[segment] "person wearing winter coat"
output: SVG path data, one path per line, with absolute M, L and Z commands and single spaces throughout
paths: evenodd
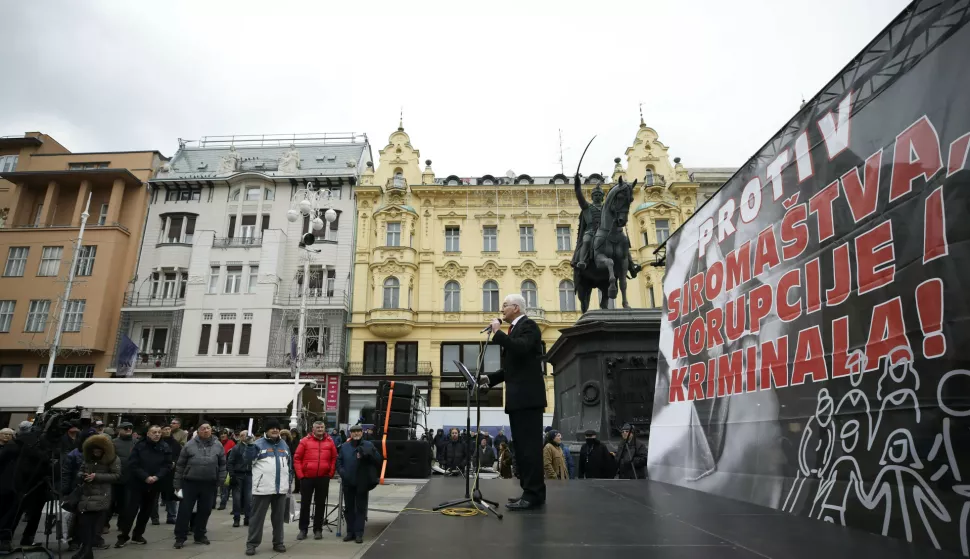
M 383 458 L 372 442 L 363 440 L 363 428 L 358 424 L 350 428 L 351 439 L 339 447 L 336 469 L 341 478 L 345 509 L 344 514 L 347 525 L 347 533 L 343 540 L 347 542 L 354 540 L 357 544 L 362 544 L 368 505 L 368 494 L 379 482 L 379 470 Z
M 210 543 L 206 536 L 208 519 L 215 505 L 218 488 L 223 484 L 227 474 L 226 457 L 222 446 L 213 434 L 211 424 L 205 422 L 199 426 L 196 437 L 184 445 L 177 462 L 174 483 L 175 492 L 182 491 L 182 500 L 179 506 L 175 530 L 175 548 L 181 549 L 187 539 L 193 508 L 197 505 L 193 534 L 196 543 L 206 545 Z
M 165 507 L 168 525 L 175 525 L 178 511 L 178 501 L 175 497 L 174 492 L 174 486 L 175 464 L 178 460 L 180 454 L 183 447 L 172 435 L 172 428 L 168 425 L 162 426 L 161 442 L 169 446 L 172 458 L 172 466 L 170 472 L 161 481 L 160 494 Z
M 326 427 L 324 421 L 317 421 L 312 426 L 312 432 L 301 440 L 296 448 L 294 459 L 294 469 L 300 484 L 301 501 L 298 540 L 306 539 L 309 526 L 311 503 L 315 498 L 316 506 L 313 521 L 313 529 L 314 539 L 323 539 L 322 533 L 330 482 L 336 470 L 337 447 L 326 431 Z
M 611 479 L 615 469 L 613 465 L 614 459 L 605 445 L 596 438 L 597 432 L 591 429 L 585 432 L 586 442 L 583 446 L 580 452 L 578 467 L 578 475 L 579 479 Z
M 504 441 L 508 446 L 509 440 L 505 433 L 504 427 L 500 428 L 498 433 L 492 442 L 492 444 L 497 450 L 500 446 Z
M 80 498 L 77 509 L 78 519 L 78 531 L 81 547 L 71 559 L 93 559 L 93 549 L 100 539 L 99 528 L 101 519 L 111 506 L 112 486 L 121 478 L 121 465 L 110 438 L 104 435 L 94 434 L 86 438 L 82 446 L 82 456 L 83 462 L 77 475 L 78 480 L 81 484 Z
M 261 543 L 266 512 L 270 511 L 273 551 L 284 554 L 286 549 L 283 542 L 284 534 L 284 518 L 291 481 L 292 462 L 289 446 L 281 436 L 279 420 L 271 418 L 263 422 L 264 436 L 255 442 L 258 453 L 252 469 L 253 483 L 252 514 L 246 544 L 246 555 L 255 555 L 256 549 Z
M 498 444 L 499 451 L 498 454 L 498 468 L 500 476 L 504 479 L 511 479 L 513 476 L 512 468 L 513 460 L 511 452 L 508 443 L 503 441 Z
M 189 433 L 181 428 L 181 420 L 178 418 L 173 418 L 170 423 L 171 433 L 171 437 L 183 447 L 186 445 L 189 439 Z
M 220 442 L 223 446 L 227 459 L 230 452 L 236 443 L 232 438 L 228 430 L 224 430 L 219 433 Z M 232 489 L 231 484 L 227 486 L 224 482 L 220 489 L 220 494 L 221 498 L 217 510 L 225 510 L 229 501 L 230 495 Z
M 230 452 L 228 456 L 228 470 L 231 481 L 233 501 L 232 515 L 234 520 L 233 527 L 240 527 L 240 517 L 244 517 L 244 525 L 249 527 L 250 523 L 252 492 L 252 468 L 258 454 L 254 438 L 245 430 L 240 432 L 240 439 Z
M 496 460 L 495 451 L 488 443 L 489 441 L 483 437 L 484 438 L 480 438 L 480 445 L 475 455 L 475 463 L 476 467 L 485 468 L 491 468 L 494 464 Z
M 119 517 L 118 528 L 120 533 L 115 548 L 125 547 L 129 540 L 136 544 L 143 545 L 147 543 L 143 536 L 153 508 L 157 511 L 161 481 L 170 473 L 172 466 L 172 455 L 169 445 L 161 441 L 161 427 L 152 425 L 145 436 L 132 449 L 127 467 L 128 475 L 128 489 L 129 499 L 124 514 Z M 119 437 L 124 436 L 124 424 L 119 426 L 122 433 Z M 129 534 L 134 520 L 134 530 L 129 539 Z
M 443 448 L 443 460 L 439 458 L 439 463 L 445 470 L 455 470 L 462 469 L 466 466 L 467 448 L 466 443 L 460 440 L 459 432 L 457 428 L 452 428 L 450 432 L 449 439 Z
M 563 456 L 565 461 L 569 479 L 576 479 L 576 468 L 575 463 L 570 450 L 567 444 L 561 444 L 560 447 L 563 453 Z
M 129 477 L 128 464 L 131 453 L 135 443 L 133 439 L 133 425 L 128 422 L 119 423 L 118 436 L 112 442 L 121 466 L 121 477 L 113 488 L 112 497 L 112 504 L 106 525 L 110 524 L 110 518 L 114 515 L 118 515 L 118 523 L 120 527 L 128 507 L 127 489 Z
M 617 453 L 617 478 L 624 479 L 643 480 L 647 479 L 646 467 L 648 456 L 647 446 L 636 438 L 636 434 L 631 424 L 624 424 L 621 430 L 623 440 Z
M 543 460 L 544 478 L 552 480 L 564 480 L 569 479 L 569 476 L 562 450 L 562 438 L 560 433 L 554 429 L 547 432 L 546 443 L 543 449 Z

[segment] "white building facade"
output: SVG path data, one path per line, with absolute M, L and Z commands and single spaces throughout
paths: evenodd
M 355 208 L 353 190 L 372 153 L 365 135 L 345 134 L 206 138 L 194 145 L 184 144 L 150 184 L 152 195 L 136 276 L 130 280 L 124 303 L 116 353 L 126 346 L 125 335 L 139 347 L 134 375 L 167 378 L 290 378 L 302 294 L 304 258 L 310 258 L 305 374 L 322 377 L 328 373 L 343 373 L 347 362 L 346 323 L 350 311 Z M 295 196 L 309 183 L 315 189 L 329 188 L 337 219 L 317 233 L 311 252 L 299 247 L 301 237 L 311 230 L 308 217 L 291 224 L 285 215 L 298 201 Z

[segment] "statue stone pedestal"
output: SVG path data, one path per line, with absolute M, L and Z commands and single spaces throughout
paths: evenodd
M 584 431 L 594 429 L 602 441 L 616 443 L 621 440 L 619 431 L 624 423 L 632 423 L 640 440 L 647 442 L 652 413 L 656 380 L 661 314 L 661 309 L 598 309 L 586 312 L 574 326 L 563 329 L 559 338 L 546 355 L 546 360 L 554 367 L 555 403 L 553 426 L 562 433 L 565 442 L 585 441 Z

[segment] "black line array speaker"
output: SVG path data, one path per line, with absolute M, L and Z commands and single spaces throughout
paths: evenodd
M 393 384 L 393 393 L 394 397 L 404 397 L 413 398 L 417 393 L 415 385 L 403 382 L 384 381 L 380 381 L 378 388 L 378 398 L 381 399 L 386 398 L 390 392 Z M 380 410 L 380 405 L 376 407 Z
M 412 428 L 416 419 L 411 412 L 397 412 L 391 411 L 387 423 L 388 427 L 397 427 Z M 389 415 L 385 411 L 381 410 L 375 414 L 375 427 L 382 430 L 385 424 L 385 416 Z
M 411 413 L 415 407 L 415 399 L 412 397 L 396 397 L 396 396 L 390 399 L 390 410 L 393 412 L 398 412 Z M 386 397 L 379 399 L 376 408 L 380 411 L 386 411 L 388 406 L 388 401 Z
M 412 440 L 416 438 L 414 428 L 396 427 L 388 427 L 386 433 L 383 429 L 383 424 L 378 429 L 378 436 L 382 436 L 386 434 L 388 441 Z
M 428 478 L 431 474 L 431 458 L 430 442 L 422 440 L 392 440 L 385 441 L 386 449 L 386 461 L 385 478 L 400 478 L 417 479 Z

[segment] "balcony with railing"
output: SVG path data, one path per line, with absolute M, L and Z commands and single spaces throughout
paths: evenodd
M 136 356 L 134 367 L 135 370 L 151 370 L 175 367 L 177 354 L 139 352 Z M 112 355 L 108 365 L 108 370 L 113 370 L 117 368 L 118 362 L 118 355 Z
M 149 294 L 139 294 L 127 294 L 124 299 L 123 303 L 123 307 L 128 308 L 152 308 L 175 307 L 182 307 L 185 303 L 185 299 L 180 297 L 164 297 L 152 296 Z
M 310 353 L 305 357 L 302 370 L 305 372 L 310 372 L 322 370 L 343 370 L 346 363 L 339 359 L 324 355 L 314 353 Z M 276 368 L 291 368 L 296 364 L 289 353 L 281 353 L 267 356 L 267 367 Z
M 313 283 L 307 290 L 307 305 L 313 307 L 319 307 L 323 306 L 349 308 L 350 302 L 350 298 L 349 293 L 343 290 L 313 287 Z M 284 293 L 278 293 L 274 298 L 274 305 L 285 307 L 299 307 L 302 303 L 303 296 L 302 291 L 297 285 L 292 291 Z
M 379 376 L 390 375 L 413 376 L 430 376 L 432 373 L 432 367 L 431 362 L 419 362 L 403 363 L 397 364 L 393 362 L 349 362 L 346 369 L 348 375 L 355 376 Z
M 260 247 L 262 242 L 261 236 L 244 236 L 242 237 L 217 237 L 213 239 L 213 248 L 228 248 L 239 247 L 243 248 Z
M 26 229 L 41 229 L 45 230 L 58 229 L 63 229 L 67 230 L 74 229 L 79 229 L 80 225 L 64 224 L 20 224 L 12 227 L 8 225 L 0 230 L 18 230 L 22 231 Z M 128 228 L 118 222 L 113 222 L 100 224 L 95 221 L 86 223 L 85 230 L 112 229 L 110 228 L 119 229 L 126 233 L 130 233 Z

